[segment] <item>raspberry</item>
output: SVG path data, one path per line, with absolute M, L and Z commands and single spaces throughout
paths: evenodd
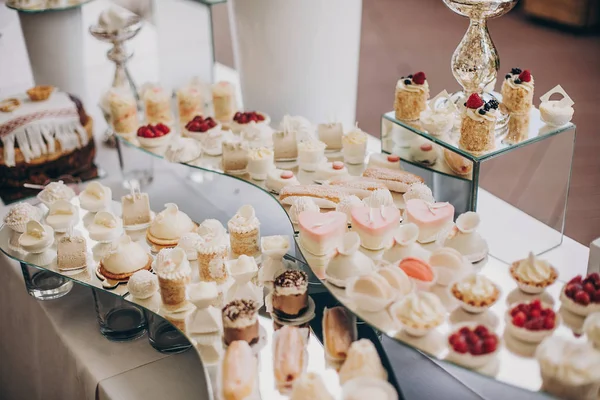
M 594 295 L 594 302 L 596 303 L 600 303 L 600 289 L 596 290 L 596 291 Z
M 265 119 L 265 117 L 261 114 L 257 114 L 257 117 L 258 121 L 264 121 Z
M 198 115 L 194 117 L 193 121 L 203 122 L 203 120 L 204 120 L 202 116 Z
M 478 341 L 470 346 L 470 353 L 474 355 L 480 355 L 484 353 L 483 347 L 483 343 L 482 341 Z
M 519 307 L 515 307 L 511 309 L 510 312 L 511 317 L 513 317 L 519 312 L 521 311 L 517 308 Z
M 457 352 L 463 354 L 468 352 L 468 346 L 466 342 L 463 337 L 459 337 L 453 345 L 453 349 Z
M 537 318 L 532 320 L 532 324 L 533 330 L 542 330 L 544 326 L 544 319 L 542 318 Z
M 210 119 L 209 119 L 205 121 L 211 129 L 215 127 L 216 125 L 217 127 L 217 123 L 214 120 Z
M 459 333 L 464 336 L 468 335 L 471 331 L 468 327 L 464 327 L 459 330 Z
M 170 132 L 170 128 L 167 126 L 161 123 L 160 123 L 156 125 L 156 129 L 160 131 L 164 134 L 168 134 Z
M 585 283 L 583 287 L 583 290 L 590 295 L 590 297 L 594 295 L 595 291 L 595 287 L 593 283 L 589 282 L 587 283 Z
M 555 318 L 550 318 L 548 317 L 544 319 L 543 324 L 543 328 L 549 330 L 554 329 L 555 323 Z
M 527 319 L 526 315 L 522 312 L 518 312 L 513 318 L 512 321 L 514 325 L 518 327 L 522 327 L 524 326 Z
M 565 294 L 570 298 L 574 298 L 577 292 L 581 291 L 582 289 L 582 285 L 578 283 L 568 283 L 565 289 Z
M 555 312 L 551 309 L 547 309 L 545 310 L 546 312 L 544 316 L 547 318 L 551 318 L 554 319 L 555 317 Z
M 466 107 L 472 109 L 476 109 L 483 106 L 484 102 L 481 98 L 477 93 L 472 93 L 469 97 L 466 103 Z
M 453 347 L 455 344 L 461 336 L 459 333 L 453 333 L 449 338 L 449 345 L 450 343 Z
M 582 305 L 587 306 L 590 302 L 590 298 L 589 294 L 582 290 L 577 292 L 574 298 L 575 302 L 576 302 Z
M 209 130 L 209 126 L 208 123 L 204 122 L 200 125 L 200 132 L 205 132 Z
M 479 337 L 483 338 L 487 337 L 489 335 L 489 331 L 488 330 L 485 326 L 481 325 L 479 325 L 475 328 L 475 332 Z
M 589 279 L 597 286 L 599 286 L 600 284 L 600 274 L 598 273 L 593 273 L 589 275 L 588 278 Z
M 490 336 L 483 340 L 483 349 L 484 353 L 491 353 L 497 350 L 497 340 L 495 336 Z
M 531 74 L 529 70 L 523 70 L 519 75 L 519 79 L 523 82 L 530 82 L 532 78 L 531 79 Z
M 413 75 L 412 80 L 415 83 L 420 85 L 425 83 L 426 77 L 424 72 L 423 72 L 418 72 Z
M 577 275 L 577 276 L 573 278 L 568 282 L 569 284 L 574 283 L 581 283 L 582 281 L 582 277 L 581 275 Z
M 532 318 L 537 318 L 541 316 L 542 316 L 542 314 L 541 310 L 534 309 L 536 310 L 532 310 L 529 315 L 531 319 Z
M 241 112 L 236 112 L 233 118 L 236 122 L 242 114 Z
M 479 342 L 479 338 L 477 334 L 474 333 L 476 332 L 471 332 L 467 335 L 465 335 L 466 341 L 471 345 L 472 345 Z
M 530 308 L 533 310 L 541 310 L 541 303 L 540 299 L 537 298 L 530 302 Z
M 196 120 L 192 120 L 194 121 L 190 121 L 186 126 L 186 129 L 193 132 L 200 132 L 200 127 L 201 129 L 202 122 Z
M 244 113 L 243 115 L 241 115 L 237 121 L 237 122 L 241 124 L 245 124 L 249 122 L 247 117 Z

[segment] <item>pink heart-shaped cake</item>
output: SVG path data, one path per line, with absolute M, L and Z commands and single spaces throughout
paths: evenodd
M 315 211 L 302 211 L 298 217 L 299 235 L 302 246 L 311 253 L 318 256 L 331 254 L 341 242 L 347 227 L 347 217 L 345 213 L 334 211 L 326 213 L 322 213 Z
M 454 213 L 454 207 L 449 203 L 430 203 L 420 199 L 412 199 L 406 202 L 405 215 L 405 222 L 411 222 L 415 224 L 419 227 L 419 235 L 418 242 L 425 243 L 435 241 L 438 232 L 453 221 Z
M 394 230 L 398 227 L 400 220 L 400 212 L 395 206 L 387 206 L 376 208 L 365 206 L 357 206 L 352 208 L 351 213 L 353 230 L 358 233 L 361 239 L 361 245 L 366 248 L 372 250 L 379 250 L 385 247 L 391 241 Z

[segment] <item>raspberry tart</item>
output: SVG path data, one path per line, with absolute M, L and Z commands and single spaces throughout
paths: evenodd
M 231 130 L 235 133 L 241 133 L 246 125 L 254 121 L 257 124 L 263 124 L 268 126 L 270 123 L 270 118 L 267 114 L 259 112 L 253 111 L 246 112 L 236 112 L 234 116 L 230 126 Z
M 400 78 L 397 83 L 395 91 L 395 99 L 394 103 L 395 117 L 400 120 L 414 121 L 419 119 L 421 112 L 425 111 L 427 107 L 427 101 L 429 97 L 429 86 L 424 72 L 419 72 Z
M 139 127 L 137 131 L 137 137 L 140 143 L 144 147 L 151 148 L 163 146 L 163 145 L 167 144 L 171 137 L 171 129 L 167 126 L 161 123 L 154 125 L 150 124 L 143 126 Z
M 488 278 L 479 274 L 471 274 L 450 286 L 450 292 L 460 303 L 461 307 L 466 311 L 470 313 L 481 313 L 485 311 L 495 303 L 500 298 L 500 288 Z
M 577 315 L 585 317 L 594 312 L 600 312 L 600 274 L 596 273 L 592 273 L 583 278 L 580 274 L 566 284 L 561 293 L 560 299 L 564 307 L 569 311 Z
M 486 102 L 476 93 L 472 93 L 465 104 L 466 109 L 463 114 L 460 131 L 461 133 L 459 143 L 460 148 L 476 154 L 495 149 L 495 127 L 499 114 L 498 107 L 500 106 L 496 100 L 491 100 Z
M 531 252 L 530 252 L 529 256 L 525 259 L 514 262 L 510 269 L 510 274 L 517 283 L 520 290 L 529 294 L 538 294 L 543 292 L 545 288 L 553 284 L 559 276 L 557 270 L 546 261 L 538 258 Z
M 503 99 L 503 104 L 511 114 L 523 114 L 528 113 L 532 106 L 534 90 L 534 80 L 529 70 L 522 70 L 519 68 L 512 68 L 510 72 L 505 75 L 505 80 L 503 81 L 501 91 Z
M 479 368 L 488 364 L 496 355 L 500 346 L 500 340 L 496 334 L 490 329 L 484 325 L 466 324 L 451 333 L 448 337 L 448 344 L 450 348 L 450 352 L 448 358 L 452 361 L 469 368 Z
M 541 302 L 539 299 L 535 299 L 530 302 L 525 302 L 512 305 L 506 313 L 506 330 L 516 338 L 522 341 L 532 343 L 539 343 L 546 337 L 551 335 L 560 324 L 561 320 L 559 315 L 555 313 L 551 306 Z
M 193 119 L 186 124 L 183 130 L 182 135 L 185 137 L 189 137 L 197 140 L 201 143 L 206 154 L 215 156 L 222 154 L 223 133 L 221 129 L 221 124 L 216 121 L 211 117 L 204 118 L 200 115 L 196 115 Z

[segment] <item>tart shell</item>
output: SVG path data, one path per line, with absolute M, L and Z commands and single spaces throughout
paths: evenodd
M 553 284 L 557 280 L 558 276 L 557 270 L 553 267 L 551 267 L 551 276 L 546 280 L 542 282 L 536 283 L 532 282 L 528 282 L 524 280 L 517 276 L 516 271 L 520 261 L 515 261 L 517 262 L 513 262 L 510 268 L 510 273 L 512 277 L 516 282 L 520 290 L 528 294 L 539 294 L 543 292 L 545 288 Z

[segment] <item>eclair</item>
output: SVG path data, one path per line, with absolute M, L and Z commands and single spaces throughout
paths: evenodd
M 225 353 L 222 366 L 222 394 L 224 400 L 242 400 L 247 398 L 253 393 L 256 380 L 257 364 L 256 360 L 248 343 L 244 341 L 235 341 L 230 344 Z
M 386 168 L 370 167 L 363 172 L 363 177 L 373 179 L 384 184 L 390 191 L 402 193 L 406 192 L 411 184 L 418 183 L 424 183 L 424 179 L 416 175 L 406 171 L 396 170 L 391 170 Z
M 294 326 L 284 326 L 275 333 L 274 346 L 273 363 L 276 386 L 281 390 L 287 390 L 291 389 L 294 382 L 303 372 L 306 365 L 306 359 L 307 355 L 305 350 L 306 342 L 306 335 L 304 335 L 302 329 Z
M 315 185 L 298 185 L 285 187 L 281 189 L 279 199 L 284 204 L 291 205 L 294 198 L 301 197 L 307 197 L 312 198 L 319 207 L 324 208 L 335 208 L 338 203 L 347 195 L 344 192 L 337 188 L 329 186 L 318 185 L 314 184 Z
M 371 195 L 373 191 L 380 189 L 388 189 L 384 183 L 371 179 L 358 178 L 358 179 L 347 180 L 339 179 L 333 180 L 327 183 L 328 185 L 333 186 L 337 189 L 350 195 L 355 195 L 361 200 Z
M 323 318 L 323 340 L 326 353 L 329 358 L 336 361 L 343 361 L 347 358 L 348 351 L 352 343 L 356 339 L 355 318 L 345 308 L 339 306 L 331 308 L 325 308 Z

